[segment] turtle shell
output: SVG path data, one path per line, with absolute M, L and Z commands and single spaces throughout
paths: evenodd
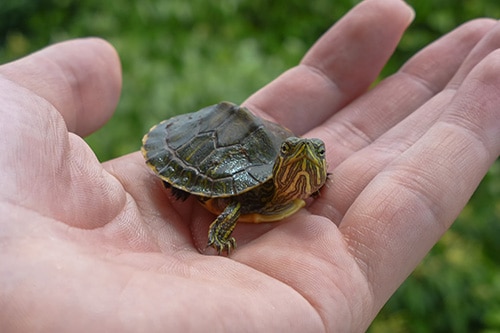
M 274 163 L 284 139 L 295 135 L 280 125 L 255 117 L 248 109 L 228 102 L 223 102 L 192 113 L 180 115 L 164 121 L 155 126 L 144 136 L 142 150 L 146 162 L 161 179 L 173 187 L 192 194 L 204 197 L 228 197 L 241 194 L 258 186 L 271 178 Z

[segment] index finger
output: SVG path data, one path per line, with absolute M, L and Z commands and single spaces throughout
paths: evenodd
M 295 134 L 300 135 L 322 123 L 333 114 L 365 91 L 375 79 L 393 52 L 403 33 L 414 17 L 413 11 L 405 2 L 398 0 L 367 0 L 358 5 L 332 27 L 311 49 L 303 59 L 300 65 L 288 71 L 250 97 L 244 104 L 259 115 L 267 115 L 277 122 L 291 129 Z

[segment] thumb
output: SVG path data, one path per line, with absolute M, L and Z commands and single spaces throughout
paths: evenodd
M 118 102 L 121 89 L 121 70 L 119 58 L 113 47 L 104 40 L 96 38 L 89 38 L 67 41 L 53 45 L 13 62 L 0 66 L 0 75 L 29 90 L 51 103 L 63 117 L 69 131 L 84 136 L 94 132 L 110 118 Z

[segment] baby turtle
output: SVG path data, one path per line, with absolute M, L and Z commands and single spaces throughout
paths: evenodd
M 192 113 L 175 116 L 156 125 L 143 138 L 142 153 L 148 166 L 162 179 L 166 186 L 172 188 L 175 197 L 185 199 L 191 194 L 195 195 L 204 206 L 217 217 L 209 228 L 208 245 L 214 247 L 220 255 L 224 250 L 229 254 L 232 249 L 236 247 L 236 240 L 230 236 L 238 221 L 259 223 L 277 221 L 293 214 L 305 205 L 304 199 L 316 194 L 324 184 L 327 178 L 327 171 L 324 143 L 318 139 L 309 139 L 296 137 L 287 129 L 275 123 L 256 117 L 246 108 L 227 102 L 222 102 Z

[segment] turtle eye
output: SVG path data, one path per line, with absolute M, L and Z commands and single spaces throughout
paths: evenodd
M 288 153 L 290 149 L 290 147 L 288 143 L 287 142 L 283 142 L 280 149 L 281 154 L 284 155 L 288 154 Z
M 311 141 L 314 151 L 317 156 L 322 158 L 325 157 L 325 153 L 326 151 L 324 143 L 321 140 L 317 139 L 311 139 Z
M 325 155 L 325 148 L 323 145 L 317 148 L 317 155 L 320 157 L 324 157 Z

